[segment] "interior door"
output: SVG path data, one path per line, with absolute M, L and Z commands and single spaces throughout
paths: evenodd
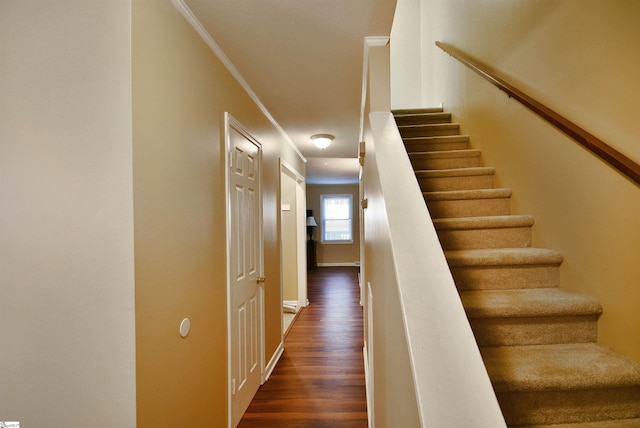
M 261 215 L 261 146 L 229 116 L 227 121 L 228 153 L 228 170 L 229 196 L 228 200 L 229 270 L 228 318 L 230 329 L 229 351 L 230 401 L 230 421 L 232 426 L 236 426 L 249 405 L 261 383 L 263 367 L 263 308 L 262 273 L 263 253 Z

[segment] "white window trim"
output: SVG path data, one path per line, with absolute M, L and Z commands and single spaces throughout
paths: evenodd
M 320 238 L 321 238 L 320 242 L 324 245 L 345 244 L 354 244 L 354 233 L 353 196 L 352 194 L 344 193 L 342 194 L 320 194 Z M 325 240 L 324 231 L 325 220 L 324 211 L 324 198 L 338 198 L 340 197 L 344 197 L 349 199 L 350 203 L 349 220 L 351 223 L 351 240 Z

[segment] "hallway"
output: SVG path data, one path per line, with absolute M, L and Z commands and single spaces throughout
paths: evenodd
M 367 427 L 367 420 L 364 370 L 362 349 L 363 343 L 362 309 L 359 303 L 358 267 L 326 267 L 310 270 L 308 274 L 308 293 L 310 305 L 303 309 L 285 340 L 285 351 L 268 381 L 260 388 L 240 423 L 238 427 Z

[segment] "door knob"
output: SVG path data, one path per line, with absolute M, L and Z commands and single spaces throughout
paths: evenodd
M 257 284 L 264 283 L 266 279 L 267 278 L 259 276 L 256 278 L 256 282 Z

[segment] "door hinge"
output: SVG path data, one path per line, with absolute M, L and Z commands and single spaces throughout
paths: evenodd
M 232 395 L 236 395 L 236 379 L 234 379 L 236 378 L 232 379 L 231 384 L 232 391 Z
M 233 167 L 233 153 L 231 152 L 228 153 L 229 157 L 229 166 L 230 168 Z

